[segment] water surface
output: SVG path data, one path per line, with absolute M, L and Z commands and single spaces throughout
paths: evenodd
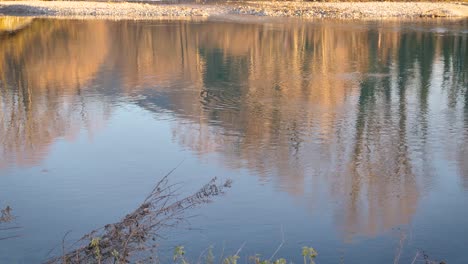
M 465 263 L 468 232 L 468 21 L 356 22 L 277 20 L 237 23 L 232 22 L 96 21 L 33 19 L 15 30 L 0 32 L 0 207 L 11 206 L 21 229 L 7 232 L 21 237 L 0 241 L 0 263 L 37 263 L 46 259 L 50 250 L 59 246 L 65 233 L 72 231 L 66 238 L 71 241 L 95 228 L 116 221 L 137 207 L 160 177 L 183 161 L 172 177 L 173 182 L 184 182 L 183 194 L 197 189 L 213 177 L 230 178 L 235 182 L 227 194 L 192 212 L 190 223 L 177 230 L 168 230 L 161 243 L 161 258 L 165 261 L 175 245 L 184 244 L 189 258 L 197 259 L 200 253 L 212 244 L 217 257 L 224 247 L 226 254 L 234 254 L 245 241 L 242 258 L 259 253 L 269 258 L 284 238 L 285 242 L 278 255 L 300 263 L 301 246 L 313 246 L 319 253 L 318 263 L 392 263 L 403 240 L 401 263 L 410 263 L 419 249 L 434 259 L 444 259 L 451 263 Z

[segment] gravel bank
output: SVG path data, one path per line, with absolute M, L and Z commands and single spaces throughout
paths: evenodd
M 7 1 L 0 3 L 0 15 L 42 16 L 53 17 L 94 18 L 119 19 L 171 19 L 198 18 L 244 16 L 292 17 L 319 18 L 358 19 L 397 18 L 436 17 L 468 17 L 468 5 L 455 3 L 397 2 L 350 2 L 334 3 L 312 2 L 251 2 L 215 4 L 170 4 L 130 3 L 80 2 L 74 1 L 67 2 L 43 1 Z

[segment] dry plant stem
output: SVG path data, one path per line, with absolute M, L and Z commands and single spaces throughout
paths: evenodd
M 235 254 L 234 256 L 239 256 L 240 253 L 244 246 L 245 246 L 246 242 L 247 241 L 243 242 L 243 243 L 236 253 Z
M 11 207 L 8 206 L 4 209 L 0 210 L 0 223 L 4 223 L 11 222 L 14 218 L 12 214 L 11 213 L 12 210 Z
M 7 228 L 0 228 L 0 231 L 3 231 L 16 229 L 20 229 L 20 227 L 9 227 Z
M 416 251 L 416 254 L 412 262 L 410 263 L 413 264 L 414 264 L 418 258 L 419 254 L 419 250 L 417 253 Z
M 270 257 L 269 261 L 271 262 L 275 256 L 282 247 L 283 246 L 285 241 L 284 234 L 283 226 L 281 226 L 282 241 L 271 257 Z
M 70 264 L 77 263 L 113 263 L 116 259 L 115 252 L 118 253 L 118 262 L 123 263 L 142 261 L 152 261 L 156 246 L 155 242 L 159 235 L 161 230 L 166 228 L 173 227 L 180 223 L 185 218 L 184 214 L 187 210 L 204 203 L 209 202 L 212 197 L 222 194 L 224 188 L 229 188 L 232 182 L 228 180 L 222 184 L 218 184 L 216 178 L 213 179 L 196 193 L 183 199 L 178 199 L 176 191 L 178 184 L 169 184 L 168 177 L 172 172 L 172 170 L 158 182 L 152 191 L 135 211 L 127 215 L 119 222 L 107 225 L 102 228 L 93 231 L 83 237 L 72 245 L 73 250 L 69 251 L 62 256 L 50 259 L 46 263 L 66 263 Z M 95 254 L 95 247 L 91 246 L 90 241 L 96 238 L 99 239 L 97 246 L 99 250 L 99 256 L 97 260 Z
M 6 208 L 0 210 L 0 224 L 7 224 L 13 221 L 15 218 L 11 212 L 12 211 L 11 207 L 7 206 L 6 207 Z M 7 231 L 16 229 L 20 229 L 22 227 L 16 226 L 11 226 L 9 227 L 2 227 L 1 226 L 0 231 Z M 0 241 L 3 240 L 20 237 L 20 235 L 10 235 L 12 236 L 0 237 Z
M 225 245 L 225 241 L 223 241 L 223 245 L 221 254 L 220 258 L 220 262 L 222 262 L 224 257 Z
M 201 259 L 204 254 L 211 248 L 209 247 L 213 247 L 211 245 L 209 246 L 202 251 L 199 256 L 197 262 L 197 264 L 201 264 Z
M 3 240 L 7 240 L 8 239 L 20 237 L 19 235 L 13 235 L 15 236 L 2 237 L 1 236 L 0 241 Z
M 394 260 L 394 264 L 398 264 L 402 253 L 403 249 L 404 242 L 406 238 L 406 235 L 402 233 L 400 238 L 399 245 L 399 249 L 398 247 L 397 252 Z
M 67 263 L 67 260 L 65 256 L 65 242 L 66 236 L 71 232 L 70 230 L 66 232 L 62 239 L 62 248 L 63 262 L 62 260 L 63 264 L 65 264 Z

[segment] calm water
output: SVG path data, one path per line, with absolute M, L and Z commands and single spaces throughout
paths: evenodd
M 48 251 L 59 245 L 66 231 L 70 241 L 95 228 L 118 220 L 137 206 L 161 176 L 183 161 L 172 177 L 173 182 L 184 182 L 183 194 L 196 190 L 214 176 L 233 179 L 233 188 L 213 202 L 191 212 L 195 217 L 180 229 L 167 231 L 167 240 L 160 241 L 163 260 L 174 245 L 184 244 L 189 258 L 195 259 L 211 244 L 217 257 L 225 248 L 225 254 L 234 254 L 245 241 L 242 258 L 259 253 L 269 258 L 284 238 L 285 242 L 278 255 L 300 262 L 300 247 L 307 245 L 317 248 L 320 263 L 393 263 L 399 244 L 404 241 L 400 263 L 410 263 L 418 250 L 424 250 L 432 259 L 444 259 L 451 263 L 467 263 L 468 217 L 468 21 L 362 22 L 306 22 L 283 20 L 252 22 L 183 22 L 79 21 L 36 19 L 26 22 L 19 32 L 0 34 L 0 207 L 11 206 L 19 229 L 2 233 L 21 237 L 0 241 L 0 263 L 37 263 L 47 258 Z

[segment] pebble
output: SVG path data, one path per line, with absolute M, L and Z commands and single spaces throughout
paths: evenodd
M 468 17 L 468 5 L 464 4 L 433 2 L 429 3 L 411 2 L 319 2 L 248 1 L 232 3 L 228 2 L 221 4 L 169 4 L 118 2 L 84 2 L 69 1 L 65 2 L 53 1 L 6 1 L 0 3 L 0 14 L 7 15 L 17 15 L 65 17 L 131 19 L 166 18 L 200 17 L 205 18 L 212 16 L 235 15 L 265 16 L 276 17 L 330 18 L 346 19 L 381 18 L 452 17 Z

